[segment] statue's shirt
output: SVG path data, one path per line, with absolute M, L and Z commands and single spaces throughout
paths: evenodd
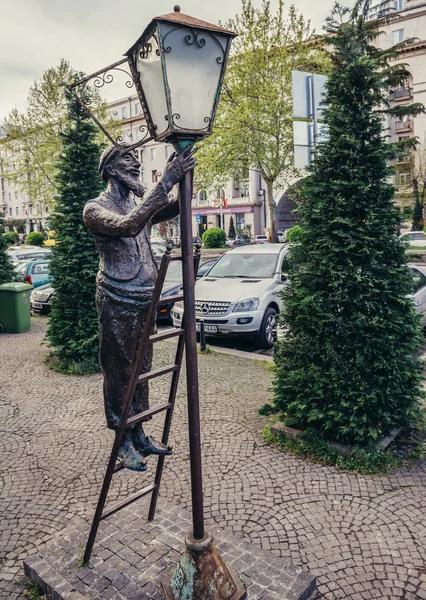
M 137 306 L 141 308 L 146 307 L 151 300 L 158 273 L 158 269 L 149 240 L 151 229 L 151 218 L 157 212 L 150 207 L 153 199 L 152 194 L 145 203 L 138 202 L 132 197 L 125 199 L 121 198 L 115 199 L 108 193 L 104 193 L 97 198 L 87 203 L 84 210 L 84 222 L 94 238 L 100 257 L 99 271 L 97 277 L 97 286 L 100 291 L 118 302 Z M 157 193 L 164 195 L 163 206 L 168 203 L 167 194 L 159 188 Z

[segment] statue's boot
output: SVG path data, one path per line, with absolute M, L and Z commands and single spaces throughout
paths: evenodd
M 122 439 L 118 455 L 117 461 L 125 468 L 136 471 L 142 472 L 147 470 L 147 466 L 146 462 L 143 457 L 135 448 L 131 440 L 131 436 L 125 432 Z
M 143 431 L 142 427 L 134 427 L 132 434 L 132 438 L 133 444 L 135 448 L 139 454 L 145 457 L 151 455 L 162 455 L 164 456 L 172 454 L 172 447 L 166 445 L 161 442 L 156 441 L 152 436 L 147 436 Z

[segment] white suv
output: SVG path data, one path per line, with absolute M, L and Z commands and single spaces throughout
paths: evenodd
M 276 332 L 276 318 L 280 310 L 282 302 L 280 294 L 288 283 L 283 271 L 283 259 L 289 256 L 290 248 L 288 244 L 266 244 L 255 246 L 241 246 L 226 252 L 205 275 L 196 282 L 195 289 L 197 331 L 200 327 L 200 319 L 204 320 L 206 335 L 229 335 L 255 338 L 258 346 L 264 348 L 272 347 Z M 177 302 L 172 311 L 173 325 L 181 327 L 183 313 L 183 302 Z

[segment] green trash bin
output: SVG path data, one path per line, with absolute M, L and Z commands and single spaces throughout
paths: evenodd
M 26 283 L 16 282 L 11 282 L 0 285 L 0 332 L 9 333 L 22 333 L 30 329 L 30 294 L 33 286 Z

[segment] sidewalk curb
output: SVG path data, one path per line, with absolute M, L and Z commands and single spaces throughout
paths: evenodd
M 213 351 L 219 353 L 227 354 L 253 360 L 260 360 L 264 361 L 273 362 L 273 358 L 272 356 L 254 353 L 247 352 L 239 350 L 220 347 L 214 346 L 209 344 L 209 348 Z

